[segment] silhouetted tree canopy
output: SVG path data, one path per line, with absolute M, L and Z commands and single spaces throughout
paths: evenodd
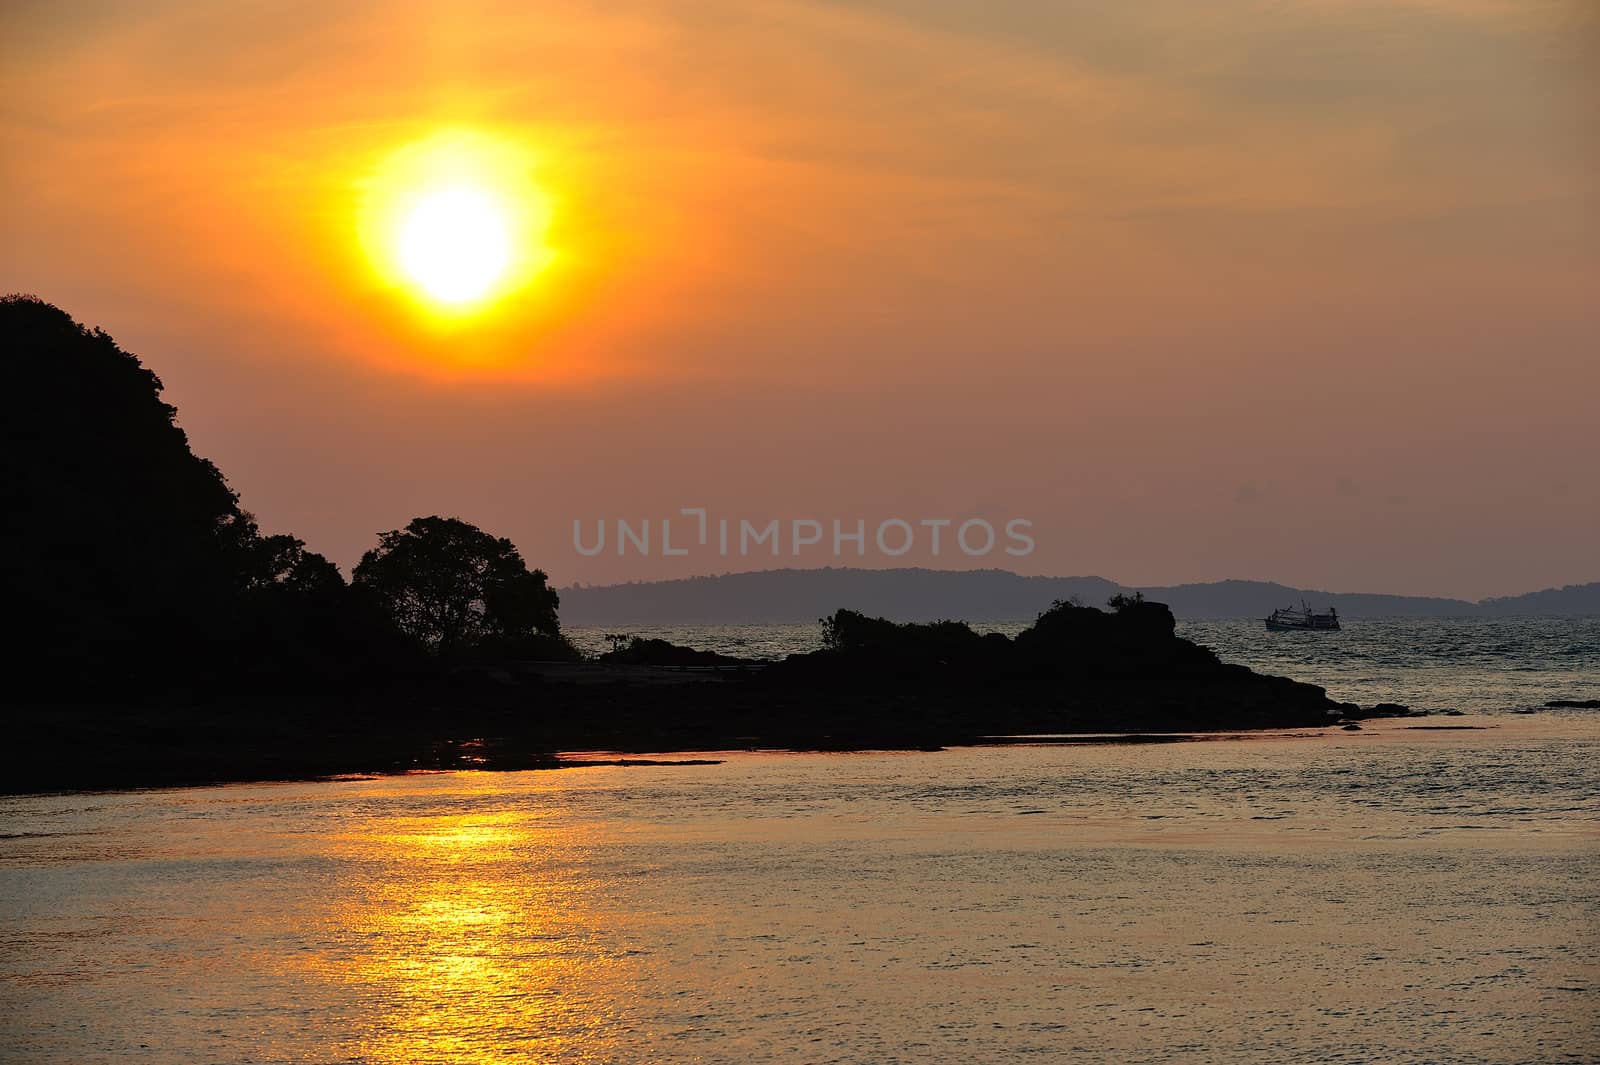
M 4 568 L 11 609 L 28 620 L 29 640 L 50 658 L 102 658 L 156 635 L 181 636 L 224 603 L 235 584 L 238 553 L 253 533 L 216 466 L 191 454 L 185 434 L 175 423 L 175 409 L 160 400 L 161 381 L 103 332 L 86 330 L 57 308 L 30 297 L 9 296 L 0 301 L 0 334 L 8 376 L 8 407 L 4 421 Z
M 0 297 L 0 351 L 8 374 L 7 405 L 0 436 L 0 578 L 16 632 L 10 652 L 58 687 L 137 684 L 193 675 L 251 656 L 270 659 L 260 647 L 240 648 L 243 633 L 257 634 L 271 617 L 279 652 L 317 632 L 301 610 L 317 598 L 325 620 L 345 609 L 346 587 L 336 567 L 292 536 L 263 536 L 213 463 L 193 454 L 172 406 L 161 400 L 162 382 L 101 330 L 88 330 L 59 309 L 31 296 Z
M 511 540 L 491 535 L 460 519 L 433 516 L 415 518 L 403 529 L 381 533 L 379 547 L 367 552 L 354 571 L 355 586 L 370 592 L 399 629 L 437 652 L 450 653 L 473 647 L 527 645 L 530 654 L 541 640 L 562 645 L 557 614 L 559 600 L 542 570 L 529 570 Z

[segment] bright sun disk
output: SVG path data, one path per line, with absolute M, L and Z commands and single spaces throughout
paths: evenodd
M 506 272 L 512 257 L 510 226 L 505 212 L 486 191 L 469 186 L 453 186 L 422 195 L 403 220 L 397 243 L 398 258 L 405 274 L 432 298 L 444 303 L 457 304 L 482 298 Z
M 525 138 L 468 129 L 445 129 L 387 152 L 356 179 L 356 233 L 375 280 L 402 300 L 424 322 L 450 331 L 493 323 L 505 309 L 496 307 L 534 283 L 557 255 L 547 240 L 553 201 L 535 178 L 542 164 Z

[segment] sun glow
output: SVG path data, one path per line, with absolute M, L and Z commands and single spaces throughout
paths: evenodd
M 366 183 L 360 224 L 362 241 L 379 277 L 389 286 L 408 293 L 436 318 L 454 319 L 474 314 L 487 304 L 527 285 L 555 256 L 544 240 L 550 217 L 548 197 L 533 181 L 534 161 L 531 152 L 517 142 L 474 132 L 447 132 L 410 145 L 388 156 Z

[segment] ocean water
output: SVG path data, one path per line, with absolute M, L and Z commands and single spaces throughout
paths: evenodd
M 429 774 L 374 779 L 0 799 L 0 1059 L 33 1062 L 729 1062 L 1579 1062 L 1600 1056 L 1600 715 L 1450 717 L 1453 730 L 1395 720 L 1366 727 L 1155 745 L 1006 747 L 895 754 L 729 754 L 721 765 Z
M 1537 707 L 1552 699 L 1600 699 L 1600 617 L 1523 617 L 1491 619 L 1469 618 L 1420 619 L 1398 618 L 1348 619 L 1338 633 L 1269 633 L 1260 620 L 1179 621 L 1178 634 L 1214 650 L 1222 660 L 1324 686 L 1333 698 L 1368 705 L 1389 700 L 1416 707 L 1490 713 Z M 579 646 L 592 653 L 606 650 L 608 630 L 662 638 L 683 645 L 746 657 L 774 659 L 820 647 L 820 626 L 810 624 L 623 628 L 577 627 L 569 633 Z M 977 630 L 1016 634 L 1028 623 L 974 625 Z

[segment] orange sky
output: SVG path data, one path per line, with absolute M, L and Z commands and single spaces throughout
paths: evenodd
M 106 329 L 162 376 L 198 451 L 216 460 L 269 531 L 292 531 L 344 565 L 413 514 L 454 513 L 514 540 L 560 584 L 751 568 L 769 559 L 581 557 L 572 548 L 572 519 L 659 518 L 695 505 L 735 518 L 1030 518 L 1038 546 L 1027 558 L 897 560 L 1111 577 L 1134 584 L 1249 576 L 1332 588 L 1484 596 L 1600 577 L 1600 444 L 1594 418 L 1600 387 L 1600 14 L 1588 3 L 1471 0 L 982 4 L 936 0 L 795 3 L 567 4 L 9 4 L 0 15 L 0 289 L 31 291 Z M 516 147 L 549 211 L 550 266 L 482 313 L 444 327 L 382 282 L 358 234 L 364 184 L 397 150 L 446 130 L 472 130 Z

